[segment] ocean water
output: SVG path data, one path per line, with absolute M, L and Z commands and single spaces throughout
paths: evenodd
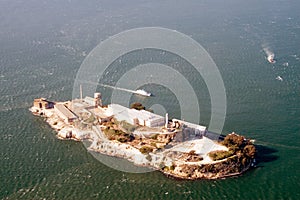
M 300 149 L 300 27 L 299 2 L 291 0 L 283 1 L 279 0 L 245 1 L 175 1 L 87 1 L 38 1 L 30 0 L 25 2 L 21 1 L 0 1 L 0 8 L 0 161 L 0 199 L 7 199 L 299 199 Z M 93 157 L 80 142 L 57 140 L 55 133 L 41 118 L 32 115 L 28 110 L 34 98 L 41 97 L 59 101 L 71 99 L 73 86 L 77 71 L 88 53 L 100 42 L 118 33 L 129 29 L 150 26 L 163 27 L 179 31 L 191 37 L 204 47 L 216 64 L 222 76 L 226 90 L 227 100 L 227 111 L 223 131 L 223 135 L 234 131 L 256 140 L 258 151 L 258 167 L 240 176 L 217 180 L 199 180 L 193 181 L 179 180 L 165 176 L 159 172 L 139 174 L 121 172 L 104 165 Z M 103 83 L 113 84 L 119 79 L 123 72 L 138 64 L 148 62 L 150 57 L 157 62 L 181 69 L 185 77 L 192 82 L 198 99 L 201 113 L 200 123 L 209 126 L 211 113 L 209 94 L 205 83 L 185 61 L 167 52 L 152 50 L 145 50 L 124 56 L 110 66 L 108 76 L 103 79 Z M 155 84 L 140 86 L 154 93 L 155 97 L 147 98 L 132 96 L 130 102 L 140 101 L 148 107 L 157 104 L 162 104 L 172 117 L 180 117 L 181 113 L 178 101 L 170 89 Z M 276 64 L 267 63 L 264 45 L 275 53 Z M 96 89 L 103 94 L 105 104 L 109 102 L 112 89 L 100 87 Z M 276 79 L 277 75 L 282 77 L 282 81 Z

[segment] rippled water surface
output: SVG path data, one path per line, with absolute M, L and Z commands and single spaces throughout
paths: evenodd
M 299 199 L 300 141 L 299 137 L 300 129 L 300 49 L 300 17 L 298 13 L 300 5 L 298 1 L 236 1 L 175 1 L 99 1 L 38 1 L 30 0 L 25 2 L 19 1 L 4 1 L 0 2 L 0 144 L 0 198 L 7 199 L 111 199 Z M 209 180 L 187 181 L 169 178 L 158 172 L 142 174 L 133 174 L 117 171 L 108 167 L 95 159 L 85 148 L 82 143 L 70 141 L 60 141 L 55 137 L 55 133 L 41 118 L 34 116 L 28 111 L 33 99 L 41 96 L 60 101 L 71 99 L 73 84 L 77 71 L 87 54 L 100 42 L 115 34 L 128 29 L 147 26 L 158 26 L 176 30 L 191 37 L 203 46 L 214 60 L 220 71 L 225 85 L 227 97 L 227 112 L 223 134 L 234 131 L 256 140 L 259 152 L 259 166 L 241 176 L 219 180 Z M 109 75 L 102 80 L 106 83 L 113 83 L 123 70 L 144 62 L 148 62 L 150 57 L 156 62 L 179 68 L 187 79 L 191 81 L 199 101 L 201 124 L 209 126 L 211 113 L 209 93 L 203 79 L 195 74 L 188 64 L 183 60 L 170 53 L 151 50 L 146 50 L 126 55 L 111 65 Z M 168 88 L 152 84 L 143 87 L 148 91 L 154 92 L 155 96 L 150 98 L 131 96 L 131 101 L 140 101 L 148 107 L 155 104 L 162 104 L 173 117 L 181 117 L 178 101 Z M 276 63 L 272 64 L 267 62 L 263 46 L 266 46 L 275 53 Z M 96 88 L 103 94 L 105 103 L 110 102 L 111 89 L 100 87 Z M 277 75 L 282 77 L 282 81 L 276 79 Z

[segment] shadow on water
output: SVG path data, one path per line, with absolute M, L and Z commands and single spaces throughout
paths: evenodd
M 257 162 L 259 165 L 259 167 L 263 167 L 263 165 L 261 164 L 268 162 L 272 162 L 278 159 L 280 157 L 276 155 L 273 154 L 278 152 L 277 150 L 266 146 L 260 145 L 255 145 L 257 152 L 257 157 L 256 155 L 257 161 Z
M 280 157 L 276 155 L 273 155 L 278 152 L 278 150 L 262 145 L 255 144 L 256 152 L 256 167 L 264 167 L 263 164 L 263 163 L 272 162 L 278 159 Z M 222 134 L 220 135 L 219 135 L 215 133 L 211 132 L 207 132 L 207 134 L 206 136 L 211 139 L 221 141 L 227 136 Z M 218 137 L 217 139 L 215 138 Z

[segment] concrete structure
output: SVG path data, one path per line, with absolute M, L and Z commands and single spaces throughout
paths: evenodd
M 95 103 L 95 99 L 91 97 L 86 96 L 83 100 L 85 102 L 92 106 L 93 106 L 97 105 Z
M 67 108 L 64 104 L 60 103 L 58 103 L 54 105 L 54 109 L 56 113 L 61 119 L 65 121 L 65 123 L 71 123 L 78 118 L 77 117 L 77 116 Z
M 181 128 L 182 128 L 182 132 L 188 136 L 186 137 L 197 136 L 205 136 L 207 131 L 206 127 L 196 124 L 191 123 L 181 120 L 176 119 L 172 119 L 172 120 L 174 124 L 179 123 Z
M 33 105 L 36 109 L 37 108 L 41 110 L 44 109 L 49 109 L 54 107 L 54 102 L 49 101 L 45 98 L 41 98 L 37 99 L 34 99 Z
M 102 104 L 101 93 L 94 93 L 94 95 L 95 107 L 96 107 L 100 106 L 101 108 Z
M 168 126 L 168 121 L 169 123 L 168 119 L 169 121 L 168 117 L 168 113 L 166 113 L 165 118 L 165 127 L 167 130 Z
M 96 107 L 98 108 L 91 107 L 93 108 L 87 108 L 87 111 L 91 112 L 98 120 L 98 121 L 101 125 L 103 122 L 107 122 L 111 121 L 113 117 L 112 115 L 108 116 L 106 114 L 106 109 L 101 107 Z
M 97 107 L 101 107 L 102 105 L 101 93 L 94 93 L 94 98 L 87 96 L 83 99 L 83 101 L 91 105 L 92 106 Z
M 107 115 L 114 115 L 115 118 L 119 121 L 125 120 L 127 122 L 134 125 L 140 125 L 144 126 L 153 127 L 163 126 L 165 123 L 165 118 L 159 115 L 152 113 L 148 111 L 142 110 L 130 109 L 126 107 L 116 104 L 109 104 L 108 107 L 107 111 Z
M 80 100 L 83 100 L 83 96 L 82 85 L 80 85 Z

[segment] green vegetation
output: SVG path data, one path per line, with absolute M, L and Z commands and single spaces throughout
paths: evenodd
M 146 157 L 147 160 L 151 162 L 152 161 L 152 157 L 148 154 Z
M 221 143 L 229 149 L 229 151 L 214 151 L 209 153 L 210 158 L 215 161 L 220 160 L 236 155 L 243 165 L 245 165 L 250 162 L 249 161 L 255 157 L 256 151 L 255 146 L 249 141 L 251 140 L 247 140 L 242 136 L 233 133 L 228 135 L 227 135 Z
M 229 157 L 233 155 L 234 153 L 233 151 L 229 151 L 217 150 L 219 151 L 215 151 L 209 152 L 209 156 L 212 160 L 216 161 L 217 160 L 221 160 Z
M 129 141 L 128 140 L 128 139 L 124 137 L 121 137 L 116 140 L 122 143 Z
M 170 166 L 169 169 L 173 171 L 175 169 L 175 165 L 174 164 Z
M 155 142 L 151 142 L 150 145 L 156 148 L 157 148 L 157 146 Z
M 221 143 L 227 147 L 242 147 L 245 141 L 245 138 L 242 136 L 235 134 L 228 134 Z
M 133 125 L 123 120 L 123 122 L 122 120 L 119 124 L 126 132 L 130 133 L 134 132 L 134 131 L 136 128 L 137 127 Z
M 140 148 L 139 151 L 144 154 L 145 154 L 149 153 L 153 151 L 153 148 L 149 146 L 144 146 Z
M 250 158 L 254 158 L 256 153 L 256 150 L 254 145 L 250 144 L 251 145 L 246 145 L 243 150 L 244 155 Z
M 249 141 L 251 140 L 246 140 L 244 137 L 233 133 L 234 134 L 230 134 L 225 137 L 223 142 L 221 143 L 224 145 L 229 148 L 229 150 L 240 156 L 250 158 L 254 158 L 256 153 L 256 149 L 254 145 Z
M 90 124 L 88 123 L 93 123 L 96 119 L 93 115 L 89 115 L 91 116 L 85 120 L 84 121 L 84 122 Z
M 137 102 L 133 103 L 130 105 L 130 109 L 131 108 L 138 110 L 145 110 L 145 108 L 141 103 Z
M 197 155 L 195 152 L 195 150 L 191 150 L 188 154 L 189 155 Z
M 106 122 L 105 124 L 106 128 L 103 129 L 104 134 L 106 135 L 109 140 L 116 140 L 123 143 L 125 142 L 129 142 L 135 139 L 133 135 L 125 132 L 121 130 L 116 128 L 118 125 L 112 122 Z
M 154 134 L 156 135 L 152 135 L 150 138 L 154 140 L 157 140 L 157 138 L 159 134 Z

